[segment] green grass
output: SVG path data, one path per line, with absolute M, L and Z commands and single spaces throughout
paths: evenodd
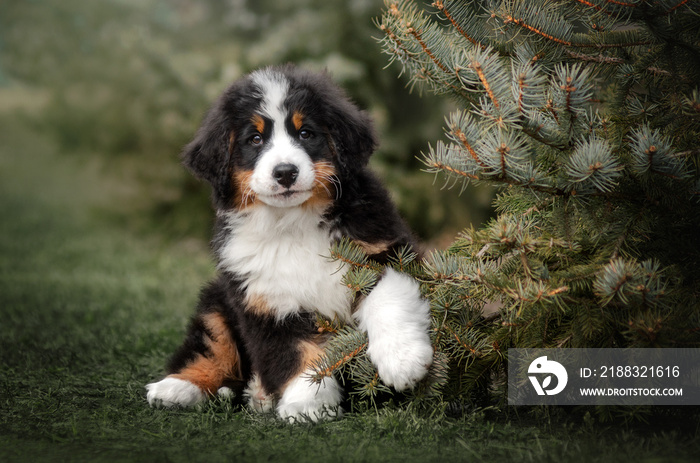
M 254 416 L 225 400 L 216 400 L 194 410 L 158 410 L 147 407 L 143 385 L 160 376 L 166 358 L 179 343 L 200 286 L 213 272 L 205 245 L 122 226 L 129 218 L 118 219 L 126 200 L 132 200 L 139 189 L 129 178 L 119 178 L 97 158 L 57 154 L 51 142 L 21 125 L 3 119 L 0 130 L 0 210 L 0 461 L 349 461 L 694 461 L 700 451 L 696 424 L 600 427 L 574 418 L 528 419 L 481 411 L 452 419 L 395 407 L 350 414 L 338 422 L 289 425 L 268 416 Z M 136 211 L 149 209 L 134 205 Z

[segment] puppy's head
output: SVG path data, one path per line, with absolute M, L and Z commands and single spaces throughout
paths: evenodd
M 265 68 L 252 73 L 231 85 L 210 110 L 192 142 L 185 147 L 183 154 L 184 164 L 197 176 L 212 184 L 215 204 L 218 209 L 243 209 L 260 203 L 279 208 L 329 204 L 341 194 L 341 185 L 366 165 L 376 145 L 376 137 L 369 117 L 357 108 L 326 74 L 315 74 L 290 66 Z

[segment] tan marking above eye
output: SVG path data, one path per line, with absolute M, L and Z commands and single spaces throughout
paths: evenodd
M 295 111 L 293 114 L 292 118 L 292 122 L 296 130 L 299 131 L 301 128 L 303 124 L 303 115 L 299 112 Z
M 262 116 L 256 114 L 251 117 L 251 122 L 257 131 L 262 134 L 264 132 L 265 126 L 265 121 Z
M 229 140 L 228 149 L 229 153 L 232 153 L 233 151 L 234 142 L 235 140 L 234 131 L 231 131 L 229 135 Z

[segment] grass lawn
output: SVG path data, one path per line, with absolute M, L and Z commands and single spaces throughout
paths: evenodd
M 53 145 L 22 125 L 3 118 L 0 124 L 0 249 L 0 462 L 31 461 L 355 461 L 696 461 L 700 451 L 698 423 L 599 426 L 583 420 L 558 418 L 536 420 L 481 412 L 469 413 L 460 418 L 430 417 L 394 407 L 347 415 L 343 420 L 315 425 L 307 424 L 289 425 L 267 416 L 253 416 L 222 399 L 193 410 L 153 410 L 146 403 L 143 385 L 160 376 L 166 358 L 179 343 L 200 285 L 213 273 L 206 246 L 127 228 L 111 210 L 128 210 L 130 180 L 88 157 L 60 155 Z

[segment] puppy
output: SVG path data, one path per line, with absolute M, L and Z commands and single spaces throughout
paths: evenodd
M 244 385 L 249 407 L 261 411 L 273 411 L 286 420 L 304 416 L 314 420 L 338 416 L 342 391 L 337 379 L 328 376 L 319 384 L 310 382 L 311 365 L 321 356 L 327 337 L 319 332 L 316 323 L 318 316 L 353 323 L 368 334 L 368 354 L 384 383 L 400 391 L 412 387 L 427 374 L 433 352 L 429 337 L 429 304 L 422 298 L 416 280 L 388 268 L 369 295 L 354 302 L 353 292 L 341 282 L 347 267 L 328 258 L 331 245 L 344 237 L 358 243 L 373 260 L 383 263 L 400 248 L 414 244 L 414 236 L 399 216 L 388 194 L 366 165 L 377 143 L 371 122 L 325 74 L 314 74 L 290 65 L 257 70 L 231 85 L 210 110 L 192 142 L 184 148 L 183 162 L 196 176 L 210 183 L 217 217 L 212 245 L 218 264 L 218 276 L 202 292 L 185 341 L 171 359 L 165 379 L 147 385 L 147 400 L 153 406 L 192 406 L 215 394 L 228 392 L 237 385 Z

